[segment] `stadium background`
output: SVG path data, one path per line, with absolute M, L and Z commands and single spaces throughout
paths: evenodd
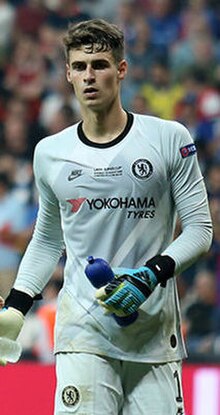
M 214 227 L 214 237 L 210 252 L 186 272 L 177 278 L 183 318 L 182 327 L 190 356 L 184 364 L 184 385 L 187 415 L 220 415 L 220 267 L 220 45 L 220 5 L 218 0 L 13 0 L 0 0 L 0 294 L 6 296 L 14 279 L 18 265 L 31 235 L 37 213 L 37 192 L 33 181 L 32 166 L 33 151 L 37 142 L 45 136 L 54 133 L 80 119 L 78 106 L 73 93 L 65 79 L 65 65 L 62 46 L 62 37 L 69 22 L 98 17 L 106 18 L 116 23 L 124 30 L 126 39 L 126 57 L 130 65 L 129 74 L 122 88 L 122 101 L 127 110 L 178 120 L 189 129 L 196 143 L 200 165 L 206 182 Z M 24 348 L 20 364 L 0 368 L 0 409 L 2 415 L 26 415 L 30 414 L 52 415 L 53 393 L 55 385 L 53 347 L 53 328 L 57 295 L 62 285 L 63 257 L 43 294 L 43 299 L 29 313 L 20 340 Z M 180 231 L 178 224 L 176 232 Z

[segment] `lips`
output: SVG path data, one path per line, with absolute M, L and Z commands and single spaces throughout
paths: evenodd
M 88 87 L 84 89 L 84 93 L 87 94 L 93 94 L 98 92 L 98 90 L 92 87 Z

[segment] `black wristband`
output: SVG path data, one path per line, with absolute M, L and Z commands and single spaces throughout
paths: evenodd
M 12 307 L 20 311 L 24 315 L 26 315 L 29 310 L 32 306 L 35 299 L 40 299 L 43 297 L 40 295 L 38 295 L 33 298 L 28 294 L 24 292 L 12 288 L 12 289 L 9 294 L 5 301 L 5 308 Z
M 160 283 L 162 287 L 166 286 L 166 281 L 174 276 L 175 266 L 175 261 L 170 257 L 166 255 L 157 255 L 145 263 L 145 266 L 149 267 L 154 273 L 158 279 L 158 283 Z

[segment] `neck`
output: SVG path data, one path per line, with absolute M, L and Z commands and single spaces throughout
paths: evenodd
M 82 128 L 85 135 L 88 139 L 94 142 L 99 143 L 107 143 L 115 139 L 124 129 L 126 125 L 127 121 L 127 114 L 122 107 L 112 110 L 108 110 L 100 112 L 87 112 L 83 120 Z

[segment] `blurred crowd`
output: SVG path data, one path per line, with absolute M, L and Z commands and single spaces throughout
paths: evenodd
M 117 24 L 124 30 L 126 41 L 126 58 L 129 64 L 129 73 L 122 87 L 122 102 L 127 110 L 179 121 L 188 128 L 197 146 L 199 161 L 207 187 L 214 228 L 214 237 L 210 252 L 192 267 L 177 278 L 183 318 L 182 323 L 183 334 L 186 340 L 190 359 L 220 360 L 220 148 L 220 3 L 216 0 L 16 0 L 0 0 L 0 293 L 4 298 L 12 286 L 18 266 L 33 230 L 38 208 L 37 191 L 33 180 L 32 163 L 33 152 L 37 142 L 47 135 L 55 133 L 80 119 L 79 109 L 72 89 L 66 81 L 62 39 L 69 22 L 75 22 L 96 17 L 105 18 Z M 57 295 L 62 286 L 64 257 L 62 258 L 55 272 L 43 293 L 43 297 L 28 314 L 23 332 L 20 337 L 23 347 L 23 358 L 49 363 L 53 362 L 53 330 Z M 181 231 L 178 224 L 177 233 Z

